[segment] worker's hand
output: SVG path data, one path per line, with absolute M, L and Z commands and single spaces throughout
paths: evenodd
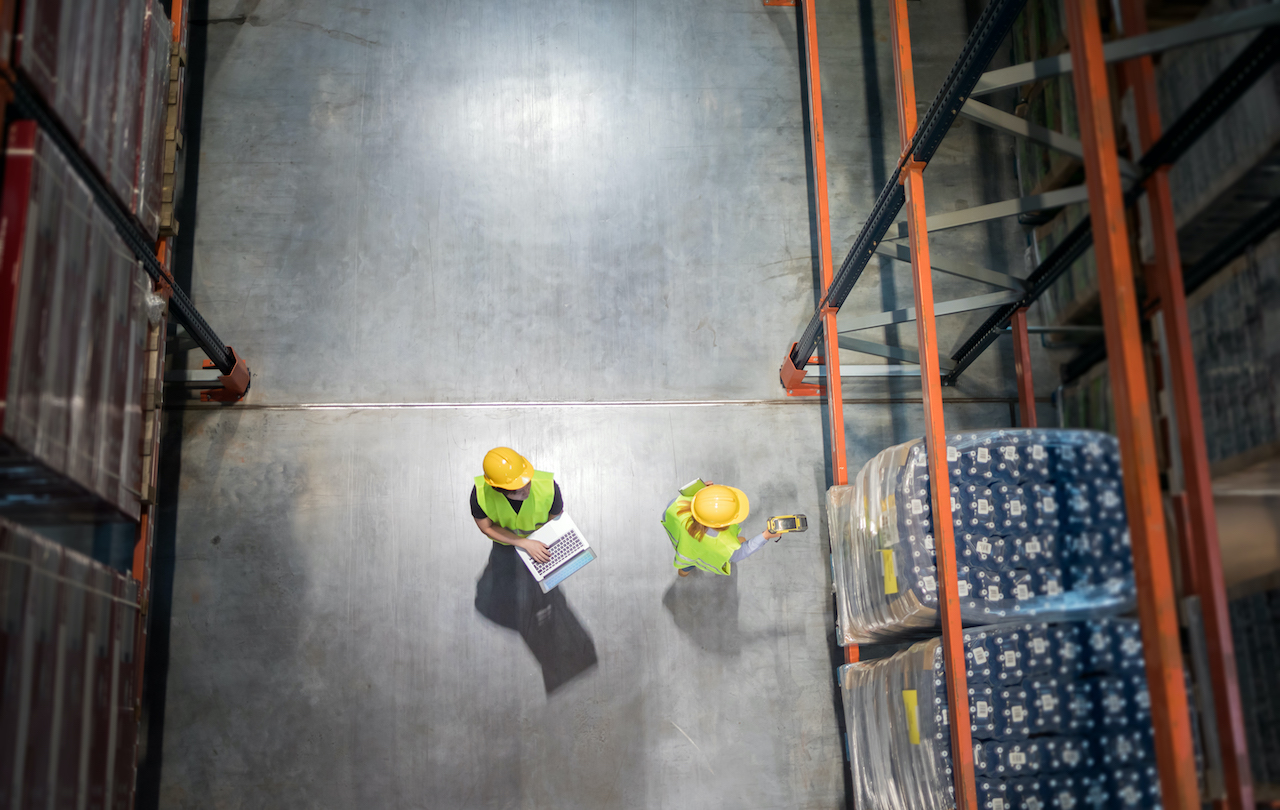
M 762 533 L 765 538 L 770 540 L 774 540 L 780 537 L 782 535 L 779 533 L 768 532 L 767 530 Z
M 530 539 L 525 539 L 519 544 L 536 563 L 547 563 L 551 557 L 547 546 L 541 542 Z

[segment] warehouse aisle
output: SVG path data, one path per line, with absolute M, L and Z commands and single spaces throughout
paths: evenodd
M 246 405 L 170 412 L 169 452 L 178 483 L 170 542 L 156 553 L 173 567 L 169 635 L 157 656 L 167 668 L 158 802 L 162 808 L 830 808 L 845 802 L 844 758 L 835 709 L 829 560 L 821 523 L 826 479 L 821 408 L 781 396 L 777 364 L 815 304 L 794 10 L 747 1 L 382 3 L 359 7 L 335 0 L 209 0 L 192 295 L 249 360 L 256 376 Z M 507 443 L 558 477 L 570 511 L 601 555 L 545 602 L 517 582 L 523 573 L 476 530 L 465 501 L 486 449 Z M 742 487 L 753 497 L 752 532 L 772 513 L 807 512 L 816 530 L 770 545 L 727 578 L 676 578 L 659 514 L 678 486 L 698 475 Z M 866 87 L 837 84 L 858 130 L 834 150 L 833 206 L 849 236 L 875 191 L 867 166 L 897 154 L 865 136 Z M 920 429 L 918 414 L 871 403 L 847 408 L 851 466 Z M 823 18 L 837 75 L 865 68 L 871 4 L 845 3 Z M 955 426 L 1008 424 L 1006 405 L 956 406 Z M 958 51 L 965 11 L 959 5 L 928 24 L 947 29 L 938 52 Z M 951 187 L 979 202 L 981 167 L 962 165 Z M 868 56 L 886 95 L 893 83 L 887 51 Z M 870 292 L 857 305 L 874 310 L 894 294 Z

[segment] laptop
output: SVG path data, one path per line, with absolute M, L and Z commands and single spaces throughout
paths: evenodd
M 568 514 L 564 513 L 533 532 L 529 537 L 546 545 L 551 555 L 547 563 L 536 563 L 522 548 L 517 548 L 517 552 L 545 594 L 597 557 L 582 533 Z

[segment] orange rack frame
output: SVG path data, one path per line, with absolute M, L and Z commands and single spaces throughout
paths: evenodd
M 1103 45 L 1097 0 L 1065 0 L 1071 49 L 1054 70 L 1073 72 L 1087 185 L 1057 193 L 1061 200 L 1027 199 L 986 206 L 991 215 L 956 219 L 959 224 L 1088 199 L 1094 233 L 1105 333 L 1133 546 L 1135 575 L 1164 806 L 1184 810 L 1201 807 L 1185 681 L 1179 621 L 1179 598 L 1173 578 L 1140 328 L 1141 317 L 1131 258 L 1124 194 L 1106 63 L 1121 61 L 1122 88 L 1134 89 L 1143 151 L 1150 150 L 1162 136 L 1151 53 L 1206 38 L 1276 24 L 1274 9 L 1235 14 L 1149 36 L 1142 0 L 1120 0 L 1124 29 L 1131 38 Z M 940 368 L 935 320 L 938 315 L 995 305 L 1009 306 L 1021 424 L 1036 425 L 1026 310 L 1035 297 L 1025 279 L 1004 283 L 1012 292 L 935 305 L 930 261 L 923 177 L 928 158 L 917 160 L 922 137 L 940 139 L 934 117 L 918 125 L 907 0 L 890 0 L 898 123 L 903 151 L 893 181 L 903 186 L 899 204 L 906 208 L 909 248 L 883 249 L 896 192 L 887 187 L 839 274 L 849 270 L 853 280 L 833 279 L 815 0 L 764 0 L 765 5 L 795 5 L 804 33 L 804 64 L 822 283 L 820 303 L 804 339 L 790 348 L 780 370 L 780 382 L 791 396 L 824 396 L 829 412 L 833 484 L 847 484 L 837 312 L 869 256 L 876 251 L 911 263 L 916 312 L 882 314 L 898 320 L 859 319 L 857 327 L 916 319 L 919 350 L 900 357 L 865 341 L 849 341 L 848 348 L 919 363 L 934 511 L 948 509 L 942 386 L 959 372 Z M 1186 590 L 1199 599 L 1204 613 L 1208 666 L 1225 791 L 1210 798 L 1215 807 L 1252 810 L 1253 794 L 1218 545 L 1203 428 L 1167 174 L 1167 160 L 1140 180 L 1150 198 L 1156 262 L 1149 270 L 1168 340 L 1177 438 L 1187 491 L 1174 494 L 1182 557 L 1189 562 Z M 950 521 L 938 521 L 936 544 L 957 808 L 973 810 L 977 803 L 965 681 L 954 540 Z M 1070 141 L 1059 133 L 1036 133 L 966 95 L 1017 85 L 1020 66 L 977 76 L 972 38 L 948 81 L 967 70 L 978 80 L 978 90 L 952 91 L 958 107 L 941 116 L 943 133 L 958 113 L 1021 137 Z M 989 270 L 968 277 L 998 285 L 1010 277 Z M 825 365 L 818 383 L 806 381 L 807 365 Z M 822 330 L 821 356 L 807 355 L 817 344 L 814 328 Z M 858 661 L 858 648 L 845 647 L 845 661 Z M 987 59 L 999 41 L 986 43 Z

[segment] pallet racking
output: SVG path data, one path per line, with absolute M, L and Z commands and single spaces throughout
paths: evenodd
M 894 172 L 838 272 L 831 273 L 815 0 L 765 0 L 765 5 L 796 5 L 804 32 L 806 84 L 823 287 L 819 305 L 801 337 L 784 357 L 779 378 L 790 396 L 824 395 L 828 405 L 834 485 L 846 484 L 839 347 L 919 364 L 935 514 L 943 514 L 947 480 L 942 392 L 1001 334 L 1012 332 L 1022 425 L 1036 424 L 1026 311 L 1091 245 L 1095 247 L 1103 322 L 1133 543 L 1134 563 L 1163 801 L 1167 807 L 1192 808 L 1201 804 L 1186 689 L 1179 609 L 1189 603 L 1175 592 L 1159 469 L 1126 210 L 1145 192 L 1150 201 L 1156 260 L 1148 274 L 1167 337 L 1176 438 L 1185 484 L 1172 497 L 1190 605 L 1203 614 L 1203 639 L 1192 636 L 1189 646 L 1211 689 L 1207 761 L 1220 779 L 1206 779 L 1206 798 L 1222 808 L 1252 808 L 1253 793 L 1189 331 L 1183 279 L 1168 183 L 1168 167 L 1280 57 L 1280 9 L 1269 4 L 1149 34 L 1140 0 L 1122 0 L 1119 7 L 1127 37 L 1104 44 L 1096 1 L 1066 0 L 1068 53 L 984 73 L 1026 0 L 990 0 L 939 93 L 918 122 L 906 0 L 890 1 L 898 121 L 903 150 Z M 934 217 L 925 215 L 923 174 L 934 151 L 958 115 L 1080 158 L 1086 184 Z M 1087 201 L 1090 212 L 1025 280 L 987 271 L 944 269 L 930 259 L 928 231 Z M 916 311 L 858 318 L 855 329 L 915 318 L 919 353 L 836 337 L 836 315 L 872 255 L 880 252 L 911 262 Z M 957 808 L 977 807 L 959 614 L 954 539 L 949 521 L 938 521 L 936 546 Z M 1261 28 L 1261 32 L 1184 115 L 1162 133 L 1151 55 L 1175 46 Z M 1075 93 L 1081 137 L 1077 140 L 975 102 L 973 97 L 1070 72 Z M 1107 64 L 1119 63 L 1123 87 L 1134 90 L 1142 156 L 1131 164 L 1118 156 Z M 943 371 L 938 361 L 935 317 L 990 306 L 1000 307 L 951 358 L 956 365 Z M 933 299 L 931 271 L 951 272 L 1010 290 L 939 305 Z M 887 235 L 903 206 L 908 214 L 895 237 Z M 805 377 L 809 365 L 825 365 L 820 380 Z M 848 376 L 889 376 L 878 366 Z M 846 647 L 846 661 L 858 661 L 857 647 Z M 905 235 L 910 247 L 885 244 Z
M 67 162 L 151 280 L 151 290 L 166 302 L 159 319 L 148 326 L 142 388 L 141 481 L 137 482 L 140 507 L 129 574 L 136 580 L 136 620 L 131 628 L 132 662 L 122 680 L 122 692 L 132 696 L 131 723 L 113 730 L 115 745 L 109 754 L 111 761 L 122 763 L 130 776 L 128 786 L 118 785 L 111 798 L 112 806 L 127 807 L 134 803 L 143 674 L 147 650 L 160 444 L 166 375 L 166 340 L 170 317 L 174 317 L 192 343 L 207 355 L 203 372 L 175 372 L 188 386 L 198 389 L 202 400 L 227 404 L 242 400 L 250 386 L 250 372 L 245 360 L 210 327 L 173 276 L 175 237 L 179 226 L 174 216 L 179 158 L 185 133 L 186 47 L 190 23 L 187 0 L 170 0 L 171 45 L 168 65 L 154 65 L 156 75 L 168 75 L 162 87 L 155 87 L 158 130 L 152 136 L 162 139 L 155 217 L 158 228 L 145 226 L 91 156 L 35 82 L 13 58 L 24 14 L 37 13 L 22 0 L 0 0 L 0 95 L 5 103 L 0 118 L 0 133 L 15 119 L 31 119 Z M 52 728 L 29 728 L 32 739 L 47 741 L 55 732 Z M 45 2 L 41 13 L 51 14 L 56 28 L 59 4 Z M 95 738 L 92 747 L 95 756 L 106 738 Z M 103 4 L 104 9 L 116 10 L 118 5 Z

